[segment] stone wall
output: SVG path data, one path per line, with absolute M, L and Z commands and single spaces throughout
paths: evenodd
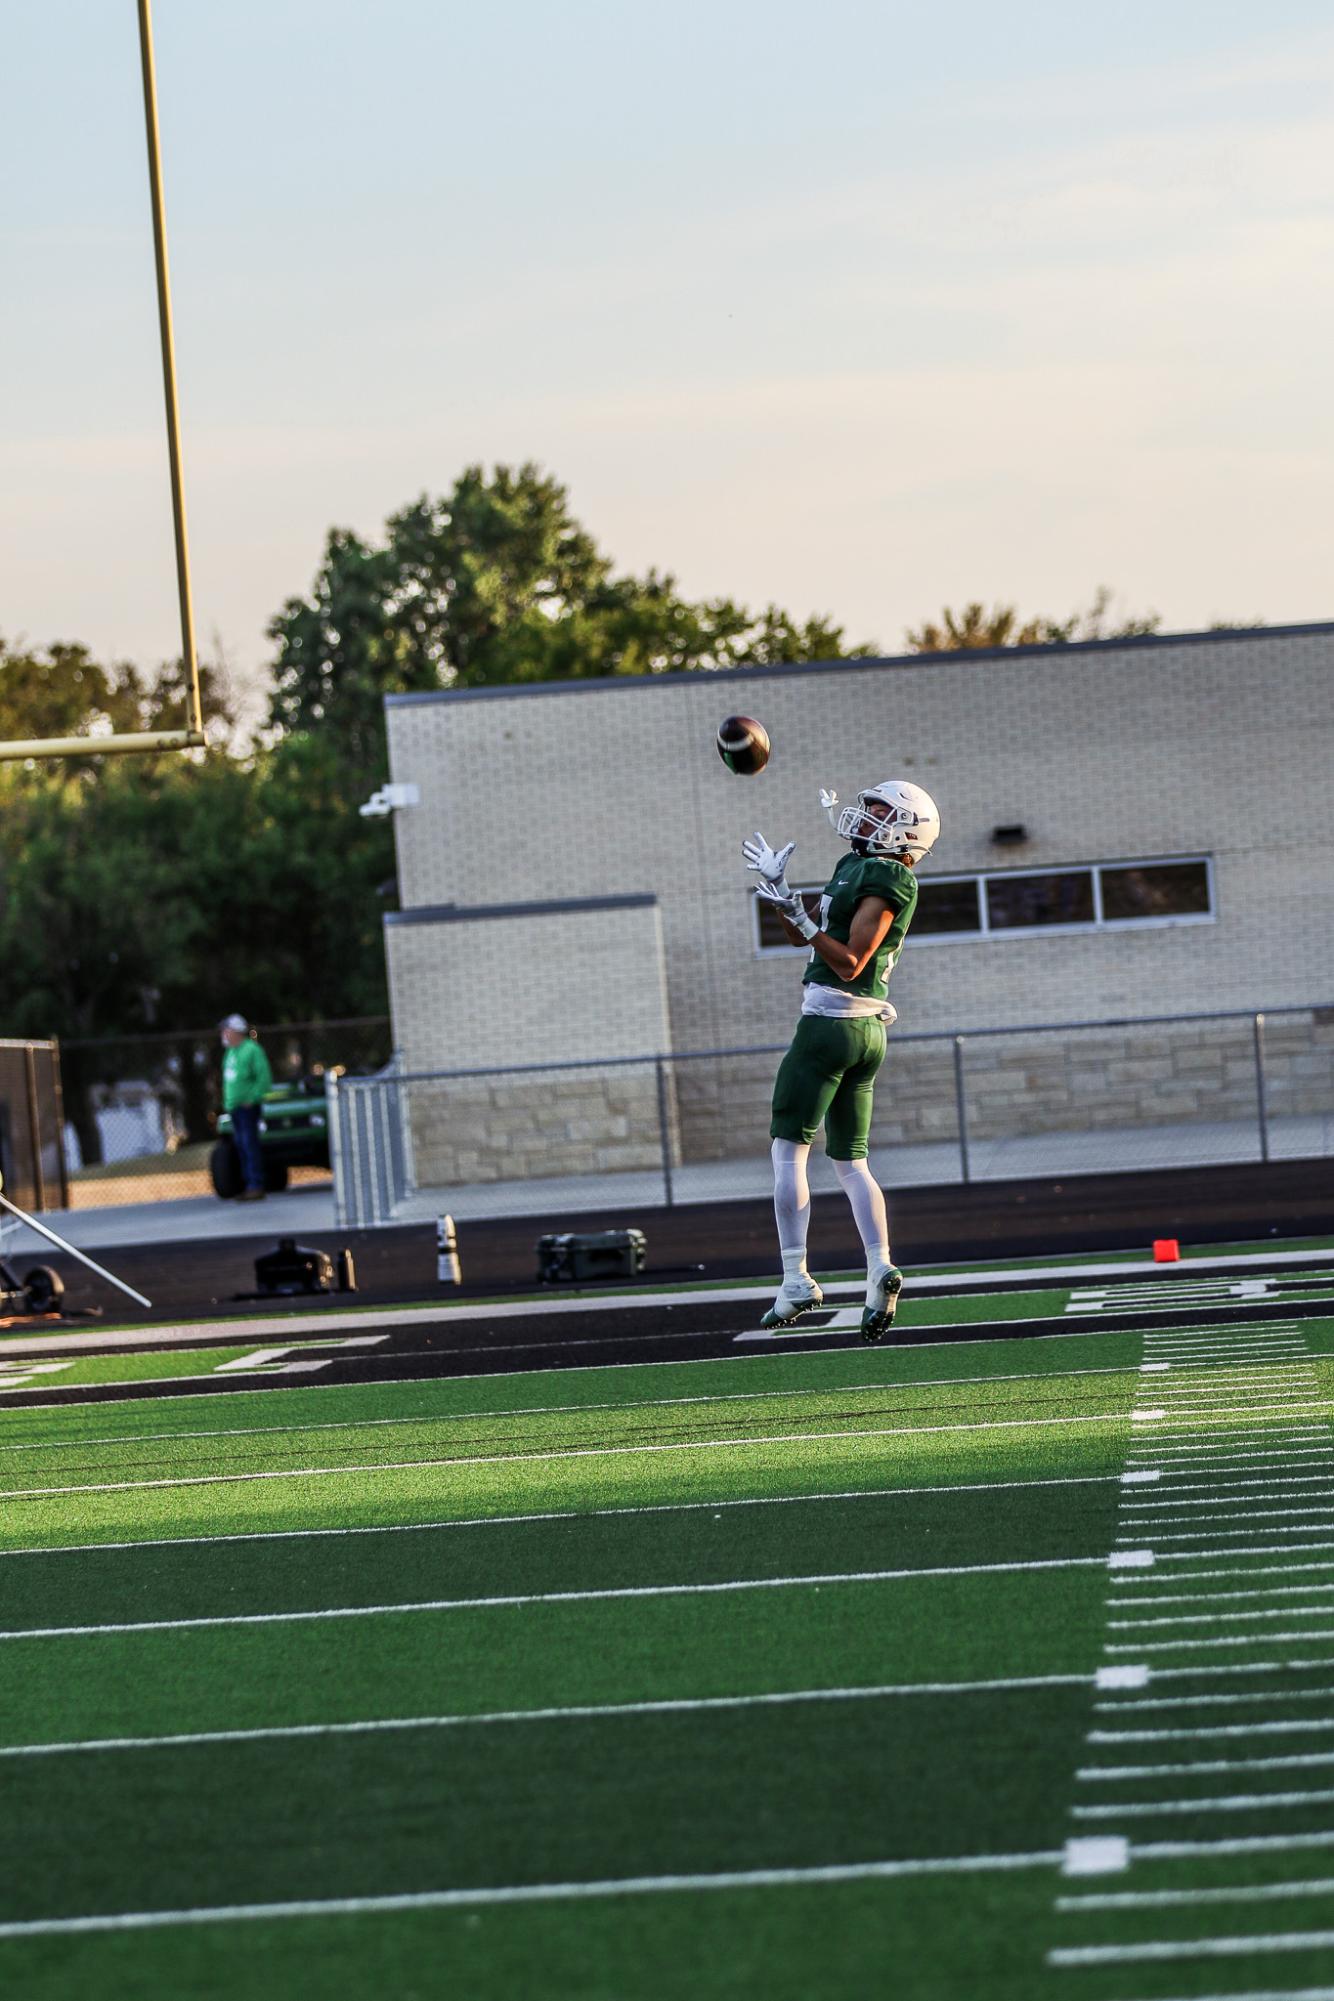
M 400 1087 L 407 1118 L 414 1183 L 419 1187 L 440 1187 L 657 1169 L 662 1163 L 657 1076 L 654 1066 L 625 1065 L 607 1069 L 410 1081 Z M 676 1132 L 668 1131 L 674 1156 L 680 1156 Z

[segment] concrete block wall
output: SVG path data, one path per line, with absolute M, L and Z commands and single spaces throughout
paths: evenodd
M 574 903 L 419 909 L 394 915 L 385 924 L 389 979 L 400 1065 L 410 1080 L 402 1088 L 414 1182 L 428 1186 L 606 1172 L 659 1165 L 661 1153 L 657 1074 L 652 1064 L 415 1081 L 424 1073 L 466 1069 L 499 1072 L 524 1066 L 596 1062 L 654 1054 L 670 1045 L 660 914 L 653 897 L 624 897 Z
M 800 1007 L 801 956 L 758 957 L 740 840 L 758 826 L 775 842 L 795 838 L 794 882 L 822 882 L 843 851 L 817 806 L 821 784 L 848 798 L 862 785 L 896 774 L 924 783 L 942 808 L 943 836 L 923 872 L 950 874 L 1206 854 L 1213 860 L 1217 921 L 1090 933 L 910 940 L 892 981 L 903 1029 L 941 1031 L 1334 1002 L 1334 872 L 1326 868 L 1334 743 L 1334 625 L 1107 643 L 395 698 L 387 704 L 392 779 L 418 785 L 421 803 L 395 815 L 402 910 L 385 930 L 397 1041 L 410 1068 L 486 1066 L 786 1042 Z M 1068 1047 L 969 1044 L 970 1113 L 979 1134 L 1068 1129 L 1238 1115 L 1254 1084 L 1245 1032 L 1215 1037 L 1071 1041 Z M 723 1159 L 764 1145 L 774 1058 L 673 1068 L 682 1157 Z M 877 1096 L 886 1141 L 953 1135 L 953 1077 L 946 1055 L 900 1042 Z M 1270 1024 L 1271 1104 L 1314 1104 L 1329 1087 L 1324 1044 L 1309 1022 L 1288 1032 Z M 713 749 L 718 721 L 735 710 L 760 716 L 775 744 L 769 768 L 754 780 L 729 775 Z M 619 910 L 515 915 L 507 906 L 628 900 Z M 992 829 L 1019 822 L 1029 830 L 1022 848 L 997 847 Z
M 671 1045 L 660 912 L 653 896 L 591 898 L 581 903 L 519 903 L 496 906 L 419 908 L 394 913 L 386 921 L 386 953 L 396 1046 L 405 1071 L 505 1068 L 657 1053 Z
M 393 779 L 418 783 L 422 803 L 395 816 L 403 906 L 653 893 L 661 909 L 672 1035 L 679 1050 L 786 1039 L 799 1007 L 800 958 L 755 956 L 740 839 L 758 825 L 773 840 L 796 839 L 793 880 L 823 881 L 843 850 L 817 807 L 821 783 L 849 798 L 859 786 L 896 773 L 924 783 L 940 803 L 944 833 L 925 870 L 946 873 L 1206 853 L 1214 858 L 1218 922 L 1127 931 L 910 941 L 892 982 L 904 1028 L 935 1030 L 1334 1000 L 1334 872 L 1325 867 L 1334 753 L 1334 626 L 734 672 L 391 699 L 387 709 Z M 717 722 L 736 709 L 761 716 L 775 744 L 768 770 L 752 780 L 729 775 L 713 749 Z M 997 848 L 992 828 L 1017 821 L 1030 830 L 1022 849 Z

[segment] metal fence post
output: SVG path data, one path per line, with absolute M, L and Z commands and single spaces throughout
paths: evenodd
M 1267 1163 L 1270 1158 L 1268 1128 L 1264 1041 L 1264 1014 L 1258 1011 L 1253 1018 L 1253 1036 L 1257 1100 L 1257 1109 L 1261 1163 Z
M 29 1042 L 25 1047 L 25 1078 L 34 1193 L 33 1210 L 40 1212 L 47 1207 L 42 1149 L 41 1123 L 37 1082 L 35 1048 Z
M 967 1115 L 964 1088 L 963 1061 L 964 1036 L 956 1034 L 953 1038 L 953 1054 L 956 1097 L 956 1116 L 962 1180 L 965 1185 L 971 1181 Z
M 668 1106 L 665 1064 L 662 1057 L 657 1057 L 655 1064 L 662 1173 L 664 1189 L 664 1205 L 669 1208 L 673 1206 L 673 1185 L 671 1136 Z

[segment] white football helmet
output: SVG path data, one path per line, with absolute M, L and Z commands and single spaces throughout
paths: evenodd
M 849 841 L 857 853 L 895 858 L 909 857 L 918 862 L 929 852 L 940 832 L 940 816 L 934 801 L 923 788 L 905 780 L 888 780 L 859 792 L 855 802 L 842 810 L 834 824 L 840 838 Z

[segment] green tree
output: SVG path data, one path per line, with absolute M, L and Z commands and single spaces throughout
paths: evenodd
M 382 544 L 372 546 L 347 530 L 331 531 L 313 589 L 307 597 L 289 599 L 269 628 L 277 649 L 270 721 L 275 731 L 330 731 L 365 780 L 383 772 L 382 701 L 388 693 L 659 672 L 869 654 L 874 644 L 848 645 L 840 626 L 819 617 L 800 623 L 772 604 L 756 615 L 727 598 L 695 603 L 681 596 L 672 575 L 620 576 L 573 515 L 565 487 L 532 463 L 519 467 L 467 468 L 444 498 L 422 497 L 389 519 Z
M 943 652 L 1041 644 L 1067 644 L 1090 640 L 1138 636 L 1155 632 L 1162 622 L 1159 614 L 1134 615 L 1115 622 L 1111 615 L 1112 593 L 1106 586 L 1098 588 L 1090 605 L 1061 621 L 1043 616 L 1022 621 L 1016 607 L 999 605 L 989 610 L 979 601 L 970 602 L 959 611 L 944 609 L 939 623 L 928 621 L 904 635 L 910 651 Z

